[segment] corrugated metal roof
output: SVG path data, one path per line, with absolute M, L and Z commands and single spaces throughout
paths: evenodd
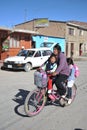
M 0 25 L 0 30 L 2 30 L 11 31 L 12 29 L 5 27 L 1 27 Z
M 39 34 L 39 32 L 34 31 L 30 30 L 20 29 L 14 29 L 16 28 L 12 29 L 12 32 L 18 32 L 22 33 L 35 34 Z

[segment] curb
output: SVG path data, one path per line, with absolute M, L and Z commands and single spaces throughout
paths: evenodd
M 87 61 L 87 57 L 76 57 L 78 58 L 74 58 L 74 61 Z

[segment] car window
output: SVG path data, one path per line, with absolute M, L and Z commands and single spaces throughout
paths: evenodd
M 49 42 L 45 42 L 41 43 L 40 47 L 50 47 L 55 43 Z
M 28 57 L 32 57 L 34 55 L 35 51 L 31 50 L 29 50 L 27 55 Z
M 49 50 L 44 50 L 43 52 L 42 50 L 42 55 L 45 56 L 51 55 L 52 52 Z
M 35 57 L 40 57 L 41 56 L 41 52 L 39 51 L 37 51 L 35 55 Z
M 19 56 L 27 56 L 28 51 L 26 50 L 20 50 L 18 54 L 16 55 Z
M 22 50 L 16 55 L 19 56 L 24 56 L 27 57 L 25 56 L 32 57 L 34 55 L 35 51 L 29 50 Z

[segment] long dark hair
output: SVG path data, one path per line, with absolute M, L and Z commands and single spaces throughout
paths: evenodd
M 74 64 L 74 63 L 71 57 L 70 57 L 66 59 L 68 60 L 67 61 L 68 65 L 72 64 L 73 66 Z
M 58 42 L 54 47 L 53 49 L 56 49 L 61 52 L 61 47 Z

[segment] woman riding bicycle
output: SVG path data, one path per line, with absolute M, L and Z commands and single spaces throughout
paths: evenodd
M 61 98 L 61 96 L 63 97 L 65 95 L 66 91 L 66 89 L 64 85 L 63 86 L 63 82 L 68 79 L 70 72 L 70 70 L 68 64 L 66 60 L 66 56 L 61 51 L 61 47 L 59 45 L 55 45 L 53 50 L 53 54 L 57 56 L 56 57 L 55 60 L 50 61 L 54 64 L 51 64 L 52 69 L 53 69 L 53 65 L 55 65 L 56 61 L 57 58 L 57 65 L 56 65 L 57 67 L 54 73 L 53 71 L 52 74 L 55 78 L 52 78 L 53 82 L 56 86 L 58 91 L 58 95 L 57 92 L 56 90 L 55 92 L 55 88 L 53 92 L 54 92 L 55 97 L 57 97 L 54 101 L 52 100 L 51 100 L 54 105 L 59 105 L 59 104 L 64 107 L 66 105 L 67 105 L 66 101 Z M 24 108 L 25 106 L 25 111 L 28 116 L 33 116 L 38 114 L 42 110 L 46 103 L 48 99 L 49 94 L 47 94 L 47 90 L 49 90 L 45 88 L 47 88 L 49 84 L 47 86 L 47 81 L 49 80 L 46 80 L 46 82 L 45 87 L 42 83 L 42 79 L 44 81 L 43 79 L 47 79 L 47 76 L 45 72 L 45 74 L 40 72 L 36 71 L 38 73 L 36 73 L 37 75 L 35 79 L 36 84 L 34 84 L 38 87 L 32 91 L 28 94 L 26 98 Z M 72 101 L 73 101 L 76 95 L 76 88 L 75 84 L 72 88 Z M 49 70 L 50 65 L 49 63 L 51 62 L 46 62 L 47 68 L 46 70 Z M 41 83 L 37 84 L 39 81 L 40 78 L 40 82 Z M 56 101 L 60 101 L 56 103 L 55 101 Z M 50 57 L 53 59 L 52 57 L 55 57 L 53 56 Z M 48 59 L 52 60 L 50 58 Z M 46 77 L 44 77 L 45 75 Z
M 55 84 L 57 88 L 59 94 L 63 97 L 65 97 L 66 89 L 63 83 L 66 81 L 70 73 L 70 70 L 68 65 L 67 62 L 65 54 L 61 52 L 61 48 L 60 45 L 56 44 L 53 49 L 53 52 L 56 56 L 57 60 L 57 64 L 58 66 L 55 72 L 52 73 L 53 76 L 56 76 L 55 81 L 54 79 L 53 84 Z

